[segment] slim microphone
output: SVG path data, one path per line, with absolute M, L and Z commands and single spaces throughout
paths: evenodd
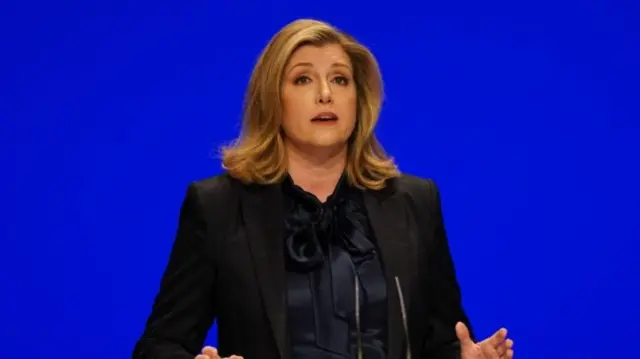
M 363 359 L 361 328 L 360 303 L 360 292 L 359 277 L 355 275 L 355 311 L 357 342 L 357 359 Z M 403 326 L 406 344 L 406 359 L 411 359 L 411 349 L 407 316 L 402 289 L 399 278 L 400 277 L 394 276 L 397 293 L 399 297 L 401 314 L 402 316 Z
M 406 350 L 406 359 L 411 359 L 411 350 L 409 332 L 407 317 L 404 299 L 400 282 L 399 277 L 396 276 L 395 279 L 396 287 L 400 302 L 400 308 L 402 316 L 405 338 L 407 347 Z
M 363 359 L 362 344 L 361 332 L 360 313 L 360 308 L 359 287 L 360 289 L 359 281 L 359 277 L 355 275 L 355 308 L 356 320 L 357 342 L 357 359 Z

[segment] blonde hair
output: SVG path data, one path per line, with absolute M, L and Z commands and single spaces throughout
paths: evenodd
M 383 96 L 382 79 L 376 59 L 368 49 L 349 35 L 324 22 L 304 19 L 291 22 L 279 31 L 270 41 L 260 55 L 254 68 L 245 97 L 241 134 L 232 145 L 222 148 L 222 166 L 229 174 L 245 183 L 270 184 L 280 182 L 287 173 L 285 149 L 281 125 L 282 106 L 281 101 L 281 88 L 284 69 L 292 53 L 300 47 L 306 45 L 340 44 L 352 61 L 357 97 L 357 114 L 356 127 L 349 141 L 348 156 L 346 170 L 347 178 L 350 184 L 361 189 L 382 189 L 388 179 L 399 176 L 399 172 L 392 158 L 388 157 L 375 136 L 374 129 L 379 117 Z

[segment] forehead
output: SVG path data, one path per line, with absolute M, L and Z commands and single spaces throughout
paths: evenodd
M 313 45 L 306 45 L 302 46 L 295 51 L 294 51 L 289 60 L 288 67 L 292 67 L 301 62 L 310 64 L 314 66 L 330 66 L 333 64 L 338 63 L 350 66 L 351 64 L 349 57 L 340 44 L 328 44 L 319 46 Z

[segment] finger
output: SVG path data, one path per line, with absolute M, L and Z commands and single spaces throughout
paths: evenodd
M 228 358 L 230 359 L 243 359 L 243 358 L 242 356 L 232 355 L 232 356 Z
M 482 344 L 481 343 L 480 347 L 485 359 L 500 359 L 501 357 L 497 350 L 492 346 L 488 343 L 486 342 Z
M 495 348 L 496 348 L 505 341 L 507 334 L 507 330 L 506 328 L 502 328 L 497 331 L 489 338 L 486 340 Z
M 512 349 L 508 349 L 505 355 L 501 356 L 500 359 L 512 359 L 514 355 L 514 351 Z
M 464 323 L 460 322 L 458 322 L 455 327 L 456 334 L 460 343 L 462 351 L 463 350 L 467 347 L 471 346 L 474 344 L 471 338 L 470 339 L 470 334 L 468 329 Z
M 208 356 L 209 359 L 220 359 L 217 349 L 215 347 L 207 346 L 203 348 L 202 353 L 207 356 Z
M 512 339 L 508 339 L 504 342 L 504 346 L 505 345 L 507 349 L 512 349 L 514 345 L 514 341 Z
M 505 342 L 502 342 L 504 343 L 500 345 L 495 349 L 499 357 L 503 357 L 506 353 L 508 349 L 506 346 Z
M 198 355 L 194 358 L 197 359 L 209 359 L 211 358 L 207 355 L 201 354 L 199 355 Z

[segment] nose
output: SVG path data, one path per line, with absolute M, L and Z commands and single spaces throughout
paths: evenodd
M 332 95 L 330 87 L 328 83 L 322 83 L 318 91 L 317 102 L 317 103 L 322 104 L 328 104 L 332 103 Z

